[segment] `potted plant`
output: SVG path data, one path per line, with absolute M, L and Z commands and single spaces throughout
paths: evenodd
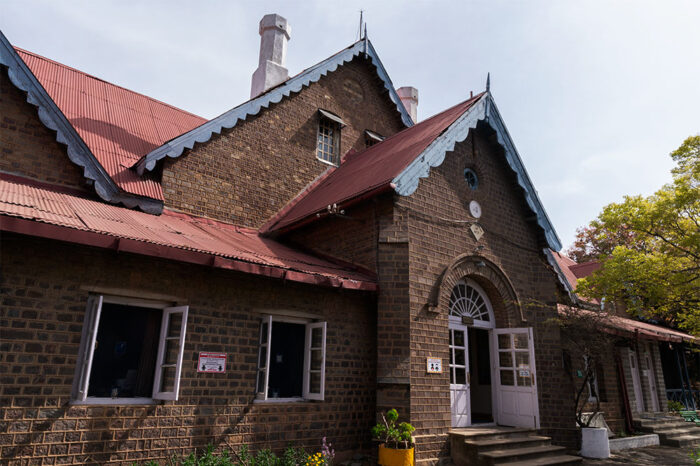
M 414 440 L 411 434 L 416 430 L 410 423 L 403 422 L 396 424 L 399 416 L 396 409 L 390 409 L 386 415 L 382 414 L 382 421 L 374 426 L 371 431 L 373 438 L 382 442 L 379 447 L 378 464 L 382 466 L 414 466 L 415 462 L 414 455 Z

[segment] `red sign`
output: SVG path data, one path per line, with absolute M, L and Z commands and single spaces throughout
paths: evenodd
M 226 369 L 226 363 L 227 353 L 216 353 L 200 352 L 198 362 L 197 371 L 201 373 L 224 373 Z

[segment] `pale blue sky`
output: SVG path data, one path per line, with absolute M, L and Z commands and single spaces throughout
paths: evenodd
M 607 203 L 620 200 L 624 194 L 650 194 L 670 179 L 671 160 L 667 155 L 689 135 L 700 133 L 700 2 L 694 1 L 393 1 L 317 0 L 264 2 L 200 1 L 79 1 L 0 0 L 0 28 L 13 44 L 210 119 L 249 98 L 251 73 L 256 69 L 259 44 L 258 23 L 263 14 L 275 12 L 287 18 L 293 29 L 286 63 L 292 75 L 355 42 L 359 8 L 365 9 L 369 35 L 396 87 L 411 85 L 420 89 L 419 120 L 467 98 L 470 90 L 483 91 L 487 72 L 491 72 L 491 90 L 546 209 L 566 248 L 572 242 L 576 228 L 591 221 Z

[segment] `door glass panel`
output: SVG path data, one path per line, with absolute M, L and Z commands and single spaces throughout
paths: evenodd
M 454 332 L 455 331 L 451 330 L 449 332 L 449 344 L 450 346 L 454 346 L 454 335 L 453 337 Z
M 466 369 L 464 368 L 455 368 L 455 375 L 456 381 L 455 383 L 459 385 L 465 385 L 466 383 Z
M 449 362 L 451 366 L 454 365 L 454 350 L 452 347 L 449 352 L 450 354 L 450 362 Z
M 508 334 L 502 334 L 498 335 L 498 348 L 501 349 L 509 349 L 511 346 L 510 335 Z
M 516 367 L 529 367 L 529 353 L 523 352 L 515 352 Z
M 500 370 L 500 379 L 501 385 L 506 386 L 513 386 L 514 384 L 514 377 L 513 370 Z
M 512 367 L 512 353 L 510 352 L 499 352 L 499 365 L 502 367 Z
M 463 347 L 464 347 L 464 333 L 463 331 L 455 330 L 454 333 L 454 346 Z
M 528 349 L 528 334 L 518 333 L 514 335 L 515 345 L 513 346 L 517 349 Z
M 454 368 L 451 368 L 449 372 L 450 372 L 450 384 L 454 384 Z
M 531 378 L 528 374 L 528 376 L 522 376 L 520 375 L 520 371 L 516 371 L 518 372 L 517 383 L 517 385 L 523 387 L 527 387 L 531 386 Z
M 464 366 L 465 364 L 465 351 L 462 349 L 455 349 L 455 364 L 458 365 Z

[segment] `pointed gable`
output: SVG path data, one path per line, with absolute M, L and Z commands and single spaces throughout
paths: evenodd
M 284 98 L 299 92 L 304 88 L 319 81 L 323 77 L 333 72 L 339 67 L 361 55 L 369 58 L 376 69 L 377 76 L 381 79 L 405 126 L 410 127 L 414 123 L 404 107 L 379 57 L 371 43 L 368 39 L 363 39 L 312 67 L 305 70 L 281 84 L 205 123 L 171 140 L 150 152 L 135 165 L 140 174 L 154 169 L 158 161 L 166 157 L 175 158 L 181 156 L 185 149 L 192 149 L 196 143 L 203 143 L 209 141 L 214 134 L 220 134 L 225 129 L 231 129 L 240 122 L 259 114 L 261 110 L 279 102 Z

